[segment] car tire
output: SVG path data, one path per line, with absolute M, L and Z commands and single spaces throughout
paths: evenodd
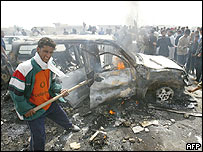
M 167 86 L 162 86 L 158 88 L 154 91 L 155 101 L 156 103 L 161 104 L 169 104 L 171 103 L 174 96 L 175 91 L 176 90 L 171 87 Z
M 173 103 L 174 101 L 174 97 L 176 97 L 180 96 L 180 90 L 175 88 L 175 86 L 169 86 L 165 84 L 159 84 L 161 85 L 156 85 L 156 88 L 155 85 L 150 88 L 147 92 L 145 98 L 147 102 L 154 103 L 161 105 L 168 105 Z

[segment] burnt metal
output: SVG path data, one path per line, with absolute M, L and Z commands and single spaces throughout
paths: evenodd
M 92 79 L 91 83 L 88 84 L 71 92 L 65 99 L 72 107 L 76 107 L 89 96 L 90 98 L 90 108 L 96 107 L 100 104 L 110 101 L 117 98 L 128 98 L 135 96 L 141 99 L 145 99 L 149 93 L 156 99 L 156 92 L 162 88 L 169 88 L 174 91 L 174 96 L 179 95 L 178 92 L 183 92 L 184 86 L 189 85 L 189 80 L 185 69 L 174 61 L 162 56 L 145 55 L 141 53 L 137 53 L 133 50 L 127 50 L 114 39 L 114 37 L 105 35 L 59 35 L 55 36 L 49 36 L 55 41 L 57 45 L 61 45 L 62 47 L 54 52 L 53 57 L 57 66 L 68 76 L 65 78 L 59 78 L 62 84 L 63 88 L 69 88 L 87 79 Z M 14 64 L 31 58 L 35 54 L 31 52 L 36 49 L 37 43 L 40 37 L 35 38 L 33 37 L 24 41 L 13 42 L 12 50 L 9 54 Z M 23 56 L 19 53 L 21 46 L 29 46 L 33 49 L 24 50 L 31 53 Z M 122 62 L 123 68 L 118 67 L 118 62 Z M 174 97 L 170 96 L 170 100 Z

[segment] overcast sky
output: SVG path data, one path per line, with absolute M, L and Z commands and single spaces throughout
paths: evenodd
M 144 25 L 165 25 L 188 26 L 202 26 L 202 1 L 126 1 L 128 2 L 122 1 L 1 1 L 1 28 L 10 27 L 16 25 L 24 28 L 29 30 L 35 26 L 54 26 L 53 22 L 54 23 L 59 22 L 63 24 L 74 25 L 82 25 L 83 21 L 88 25 L 116 25 L 133 24 L 133 19 L 137 19 L 139 26 Z

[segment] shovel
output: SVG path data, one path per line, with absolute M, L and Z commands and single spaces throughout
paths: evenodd
M 37 106 L 38 107 L 33 108 L 33 109 L 35 112 L 42 108 L 43 107 L 55 101 L 64 95 L 65 93 L 70 92 L 84 85 L 89 83 L 91 80 L 86 80 L 84 81 L 83 81 L 77 85 L 73 87 L 58 95 L 47 101 L 42 104 Z

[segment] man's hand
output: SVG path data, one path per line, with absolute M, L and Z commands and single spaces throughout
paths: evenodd
M 64 93 L 63 97 L 68 96 L 69 95 L 69 91 L 68 93 L 67 89 L 63 89 L 62 91 L 61 89 L 61 93 L 62 95 Z
M 33 110 L 35 109 L 32 109 L 28 111 L 25 115 L 25 117 L 29 117 L 36 113 L 37 112 Z

